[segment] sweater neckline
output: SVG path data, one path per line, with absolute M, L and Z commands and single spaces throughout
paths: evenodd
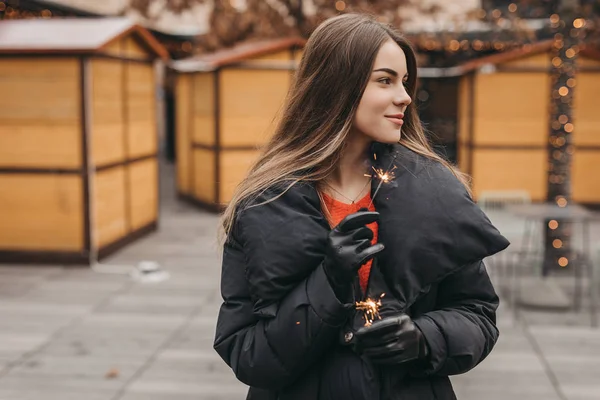
M 347 203 L 336 199 L 330 196 L 324 192 L 321 192 L 326 202 L 329 203 L 336 208 L 354 208 L 357 206 L 362 206 L 366 208 L 369 204 L 371 202 L 371 198 L 370 191 L 368 191 L 365 196 L 353 203 Z

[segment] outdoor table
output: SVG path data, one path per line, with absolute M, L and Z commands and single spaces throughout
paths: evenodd
M 581 247 L 579 251 L 572 245 L 572 251 L 575 257 L 572 262 L 575 282 L 574 295 L 574 305 L 576 310 L 580 310 L 582 291 L 582 268 L 587 267 L 589 282 L 591 304 L 590 309 L 592 325 L 596 327 L 597 282 L 591 252 L 589 226 L 591 221 L 598 218 L 597 214 L 590 211 L 580 205 L 574 204 L 562 207 L 552 203 L 545 203 L 541 204 L 531 204 L 509 205 L 506 208 L 508 212 L 523 219 L 525 223 L 525 228 L 522 241 L 524 251 L 518 253 L 526 257 L 535 241 L 534 233 L 536 225 L 542 225 L 542 233 L 547 220 L 557 220 L 573 224 L 572 235 L 575 230 L 575 225 L 580 224 L 582 236 Z M 514 262 L 512 266 L 513 292 L 516 286 L 516 271 L 517 266 Z M 548 271 L 542 267 L 542 275 L 546 276 Z M 516 301 L 513 301 L 513 307 L 517 308 Z M 544 241 L 543 232 L 539 240 Z M 541 247 L 543 251 L 544 242 Z M 513 300 L 517 299 L 515 294 Z M 542 265 L 544 260 L 541 258 Z

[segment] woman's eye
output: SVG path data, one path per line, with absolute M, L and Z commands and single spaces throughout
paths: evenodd
M 384 78 L 380 79 L 380 82 L 385 84 L 389 84 L 391 83 L 391 79 L 389 78 Z

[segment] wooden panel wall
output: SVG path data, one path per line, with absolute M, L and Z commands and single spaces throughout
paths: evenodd
M 105 53 L 115 56 L 122 56 L 123 54 L 123 41 L 121 40 L 114 40 L 104 46 L 102 50 Z
M 466 173 L 469 173 L 470 167 L 469 163 L 470 159 L 469 155 L 470 151 L 469 146 L 471 126 L 471 113 L 472 109 L 471 96 L 471 88 L 473 80 L 471 76 L 464 76 L 459 79 L 458 100 L 459 104 L 458 109 L 458 130 L 457 135 L 458 157 L 458 165 L 461 170 Z
M 177 182 L 178 192 L 211 206 L 228 202 L 234 189 L 247 172 L 257 153 L 254 149 L 261 146 L 270 136 L 275 126 L 277 115 L 282 106 L 291 82 L 292 74 L 287 70 L 266 70 L 237 68 L 228 66 L 216 72 L 200 72 L 178 75 L 176 87 L 177 118 Z M 277 52 L 250 58 L 247 61 L 262 60 L 292 60 L 293 56 L 290 48 Z M 219 104 L 215 104 L 215 91 L 218 87 Z M 215 137 L 218 133 L 218 147 Z M 219 121 L 214 119 L 218 113 Z
M 579 72 L 577 75 L 577 84 L 574 90 L 574 114 L 573 116 L 575 129 L 573 133 L 573 144 L 580 146 L 600 146 L 600 119 L 599 104 L 597 98 L 600 93 L 600 71 L 595 72 Z
M 196 143 L 210 146 L 215 144 L 215 117 L 214 90 L 214 83 L 215 77 L 214 73 L 208 72 L 206 73 L 196 73 L 192 75 L 193 82 L 192 86 L 193 90 L 192 100 L 193 114 L 192 126 L 193 138 L 193 142 Z
M 474 125 L 472 154 L 473 164 L 471 170 L 473 178 L 473 189 L 475 197 L 484 190 L 527 190 L 534 201 L 545 201 L 547 185 L 546 167 L 547 161 L 548 107 L 550 92 L 550 77 L 544 73 L 509 73 L 499 72 L 492 74 L 478 74 L 476 80 L 474 106 Z
M 135 34 L 131 34 L 122 38 L 116 38 L 102 48 L 102 52 L 119 57 L 124 57 L 138 59 L 146 59 L 151 58 L 152 54 Z
M 475 197 L 484 190 L 523 189 L 529 191 L 534 201 L 545 201 L 547 186 L 547 162 L 548 110 L 551 85 L 549 75 L 543 72 L 497 72 L 499 73 L 477 75 L 475 107 L 474 144 L 472 151 L 473 162 L 472 171 Z M 580 71 L 577 76 L 577 84 L 575 88 L 573 143 L 575 147 L 572 168 L 572 195 L 575 202 L 600 203 L 600 150 L 600 118 L 595 99 L 600 91 L 600 73 L 596 71 Z M 542 54 L 499 65 L 499 70 L 514 68 L 547 68 L 549 64 L 548 54 Z M 470 155 L 465 139 L 467 123 L 465 112 L 459 110 L 460 118 L 459 140 L 460 146 L 460 168 L 467 171 L 469 167 L 463 158 Z M 467 84 L 461 81 L 459 100 L 461 110 L 466 110 Z M 599 67 L 600 62 L 579 57 L 578 65 L 588 67 Z
M 95 176 L 94 185 L 94 226 L 95 230 L 94 235 L 94 242 L 97 247 L 102 247 L 115 241 L 121 238 L 127 234 L 127 223 L 125 189 L 125 171 L 124 167 L 116 167 L 108 170 L 98 172 Z
M 289 71 L 277 70 L 254 70 L 228 69 L 222 71 L 220 75 L 220 86 L 221 94 L 219 107 L 221 111 L 220 132 L 222 146 L 259 146 L 265 143 L 270 137 L 275 127 L 278 115 L 282 107 L 290 84 L 291 78 Z
M 600 114 L 598 107 L 597 97 L 600 92 L 600 71 L 582 71 L 577 74 L 574 98 L 574 123 L 573 142 L 576 147 L 572 163 L 572 197 L 574 201 L 600 204 L 600 155 Z M 591 60 L 579 57 L 578 62 L 579 66 L 592 67 L 600 67 L 600 62 L 596 60 Z
M 491 190 L 516 190 L 520 189 L 527 190 L 534 201 L 545 201 L 547 186 L 547 155 L 544 149 L 527 150 L 523 149 L 504 150 L 478 149 L 473 152 L 473 190 L 475 199 L 482 191 Z
M 157 210 L 158 204 L 158 163 L 156 158 L 134 162 L 128 166 L 129 181 L 129 213 L 131 220 L 131 229 L 136 230 L 158 220 Z
M 216 199 L 215 186 L 215 151 L 196 148 L 193 151 L 193 157 L 191 169 L 193 184 L 193 196 L 197 199 L 207 203 L 208 204 L 214 204 Z
M 96 166 L 104 166 L 111 164 L 109 168 L 101 170 L 94 175 L 93 210 L 95 218 L 94 244 L 102 249 L 119 242 L 132 232 L 157 220 L 158 186 L 157 160 L 155 157 L 139 161 L 131 161 L 141 157 L 154 156 L 157 152 L 158 143 L 157 131 L 154 69 L 152 64 L 121 60 L 94 59 L 92 73 L 93 88 L 92 97 L 92 150 Z M 124 52 L 136 43 L 125 39 L 120 42 L 121 55 L 133 56 Z
M 73 58 L 3 58 L 0 64 L 0 92 L 4 100 L 0 109 L 0 167 L 73 168 L 79 168 L 82 162 L 81 151 L 80 88 L 78 59 Z
M 3 193 L 9 193 L 11 196 L 0 196 L 0 249 L 15 250 L 81 251 L 84 245 L 83 228 L 84 220 L 82 181 L 79 176 L 51 174 L 40 175 L 30 174 L 16 174 L 12 175 L 0 175 L 0 187 Z
M 92 86 L 91 101 L 92 105 L 91 116 L 91 140 L 92 158 L 94 165 L 104 165 L 124 161 L 125 157 L 124 135 L 125 123 L 123 91 L 124 79 L 124 66 L 123 61 L 106 59 L 94 59 L 90 61 Z
M 192 186 L 190 178 L 192 144 L 190 139 L 191 121 L 191 82 L 194 77 L 190 74 L 180 74 L 177 76 L 176 89 L 176 150 L 177 158 L 176 162 L 177 190 L 183 194 L 190 194 Z
M 597 148 L 586 150 L 576 150 L 572 160 L 572 199 L 576 202 L 600 204 L 600 150 Z
M 221 203 L 228 203 L 231 199 L 234 191 L 237 186 L 247 174 L 251 166 L 255 161 L 259 155 L 259 151 L 245 150 L 229 150 L 220 153 L 220 158 L 221 180 L 219 188 L 220 192 L 219 196 Z
M 591 67 L 595 68 L 600 67 L 600 60 L 593 59 L 584 57 L 578 57 L 576 62 L 579 68 L 580 67 Z
M 478 145 L 546 145 L 548 133 L 548 106 L 550 97 L 550 79 L 547 73 L 494 73 L 496 74 L 478 74 L 475 96 L 476 100 L 475 105 L 476 110 L 474 143 Z
M 139 40 L 135 35 L 130 35 L 127 37 L 122 39 L 123 56 L 133 58 L 148 58 L 152 55 Z
M 127 137 L 127 152 L 128 158 L 133 158 L 157 153 L 157 130 L 154 70 L 151 64 L 133 63 L 129 61 L 126 65 L 127 72 L 126 73 L 126 117 L 127 125 L 126 129 Z

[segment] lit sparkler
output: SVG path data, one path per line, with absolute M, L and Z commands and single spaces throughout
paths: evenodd
M 365 322 L 365 326 L 370 326 L 377 319 L 382 319 L 379 313 L 379 309 L 382 305 L 381 298 L 385 297 L 385 293 L 382 293 L 379 299 L 376 301 L 370 298 L 363 301 L 359 301 L 355 303 L 356 309 L 364 313 Z M 395 174 L 393 171 L 397 168 L 394 164 L 397 154 L 394 154 L 387 170 L 379 168 L 372 167 L 376 177 L 379 179 L 379 183 L 371 199 L 371 201 L 367 209 L 371 207 L 376 196 L 383 183 L 389 183 L 395 178 Z M 369 173 L 364 175 L 366 176 L 373 177 Z M 374 160 L 377 159 L 376 154 L 374 154 Z
M 385 295 L 385 293 L 382 293 L 378 301 L 368 298 L 364 301 L 360 301 L 355 303 L 357 311 L 363 311 L 365 320 L 365 326 L 369 326 L 373 323 L 375 319 L 382 319 L 379 313 L 379 309 L 382 304 L 381 300 Z
M 370 208 L 373 203 L 376 196 L 383 183 L 388 183 L 392 181 L 395 177 L 394 171 L 397 167 L 393 165 L 396 158 L 396 154 L 394 154 L 390 163 L 387 170 L 383 170 L 382 168 L 376 168 L 373 166 L 372 168 L 375 173 L 376 177 L 379 179 L 379 183 L 375 191 L 367 208 Z M 374 158 L 376 161 L 376 154 L 374 154 Z M 372 176 L 367 174 L 366 174 L 366 176 Z

